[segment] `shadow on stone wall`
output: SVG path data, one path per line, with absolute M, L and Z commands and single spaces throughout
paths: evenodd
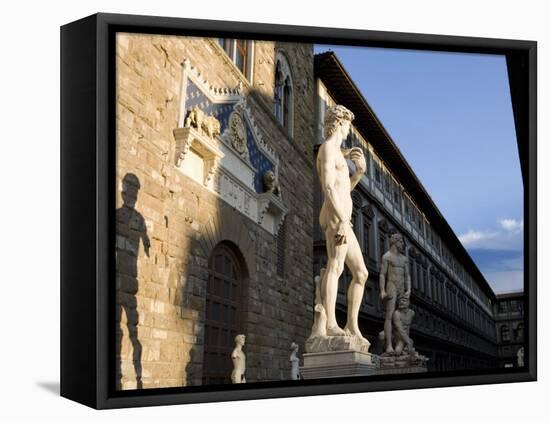
M 189 361 L 186 366 L 185 373 L 185 381 L 184 386 L 200 386 L 202 383 L 201 377 L 202 375 L 202 365 L 197 365 L 197 362 L 202 362 L 202 354 L 197 353 L 197 349 L 194 343 L 189 352 Z
M 143 244 L 145 254 L 149 257 L 150 242 L 143 216 L 135 208 L 139 190 L 141 186 L 138 177 L 132 173 L 127 173 L 124 177 L 122 183 L 122 193 L 123 205 L 116 210 L 116 227 L 117 239 L 116 243 L 117 289 L 116 304 L 117 312 L 116 316 L 118 321 L 116 348 L 117 364 L 116 372 L 117 376 L 116 389 L 122 389 L 123 345 L 123 330 L 122 311 L 126 316 L 126 326 L 132 347 L 132 361 L 136 378 L 136 388 L 140 390 L 143 386 L 142 381 L 142 346 L 138 337 L 138 328 L 139 316 L 136 295 L 139 285 L 137 260 L 140 240 Z

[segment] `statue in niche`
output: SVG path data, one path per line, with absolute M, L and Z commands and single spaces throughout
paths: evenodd
M 291 364 L 291 373 L 290 371 L 291 380 L 298 380 L 301 378 L 300 375 L 299 364 L 298 349 L 299 349 L 298 345 L 294 342 L 291 343 L 290 350 L 291 352 L 289 360 Z
M 517 352 L 517 366 L 520 367 L 524 367 L 524 347 L 521 347 Z
M 220 134 L 220 130 L 221 128 L 219 120 L 215 117 L 206 115 L 199 107 L 195 106 L 188 113 L 184 123 L 184 127 L 194 127 L 198 129 L 203 131 L 210 139 Z
M 245 335 L 240 334 L 235 337 L 235 347 L 231 355 L 231 357 L 233 364 L 233 370 L 231 376 L 231 380 L 233 384 L 242 383 L 246 383 L 245 375 L 246 367 L 246 357 L 242 349 L 244 347 L 246 339 Z
M 276 177 L 274 172 L 271 170 L 269 170 L 264 173 L 263 177 L 263 181 L 265 192 L 271 193 L 280 198 L 281 198 L 281 192 L 279 183 Z
M 411 285 L 408 258 L 403 254 L 404 248 L 404 241 L 401 234 L 395 233 L 390 238 L 390 248 L 382 257 L 382 263 L 379 277 L 380 297 L 385 306 L 384 338 L 385 342 L 385 353 L 390 354 L 394 353 L 394 349 L 392 343 L 392 326 L 397 299 L 404 296 L 407 297 L 407 302 L 410 295 Z
M 331 338 L 349 337 L 356 338 L 366 351 L 370 344 L 362 335 L 358 325 L 358 317 L 368 273 L 359 244 L 353 230 L 351 220 L 353 204 L 351 196 L 351 192 L 360 180 L 366 169 L 366 163 L 362 150 L 357 147 L 350 149 L 342 149 L 341 145 L 348 135 L 354 114 L 343 106 L 337 105 L 326 111 L 324 125 L 326 139 L 319 149 L 316 164 L 324 199 L 320 214 L 320 225 L 325 233 L 327 256 L 326 270 L 320 275 L 320 304 L 326 314 L 326 328 L 316 328 Z M 348 307 L 346 324 L 343 329 L 339 327 L 335 315 L 338 281 L 346 264 L 353 275 L 347 293 Z M 351 160 L 355 166 L 355 171 L 350 178 L 347 159 Z

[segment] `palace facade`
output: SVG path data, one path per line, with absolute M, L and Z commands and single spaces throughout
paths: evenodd
M 303 345 L 312 325 L 313 259 L 313 124 L 314 109 L 313 46 L 304 44 L 118 33 L 116 60 L 117 84 L 117 266 L 116 295 L 117 317 L 117 388 L 123 389 L 229 383 L 232 366 L 230 357 L 236 334 L 246 334 L 247 382 L 285 379 L 290 370 L 289 349 L 292 342 Z

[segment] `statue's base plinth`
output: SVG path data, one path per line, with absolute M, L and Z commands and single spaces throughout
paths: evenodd
M 340 351 L 357 351 L 367 353 L 370 347 L 370 343 L 364 338 L 352 335 L 346 335 L 344 336 L 310 336 L 305 343 L 305 353 L 312 353 L 336 352 Z
M 390 355 L 382 354 L 381 356 L 377 356 L 376 361 L 376 375 L 395 374 L 399 374 L 422 373 L 427 371 L 427 358 L 419 354 L 413 355 L 406 354 L 398 355 Z
M 352 350 L 345 350 L 343 351 L 334 351 L 307 353 L 303 354 L 304 362 L 304 366 L 300 370 L 303 379 L 310 379 L 340 377 L 357 376 L 368 376 L 376 374 L 376 366 L 373 361 L 371 353 Z

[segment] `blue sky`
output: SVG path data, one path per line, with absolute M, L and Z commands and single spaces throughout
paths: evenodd
M 523 189 L 505 60 L 505 56 L 455 53 L 427 52 L 407 50 L 316 45 L 315 53 L 330 50 L 335 52 L 449 223 L 496 292 L 506 292 L 523 288 Z

